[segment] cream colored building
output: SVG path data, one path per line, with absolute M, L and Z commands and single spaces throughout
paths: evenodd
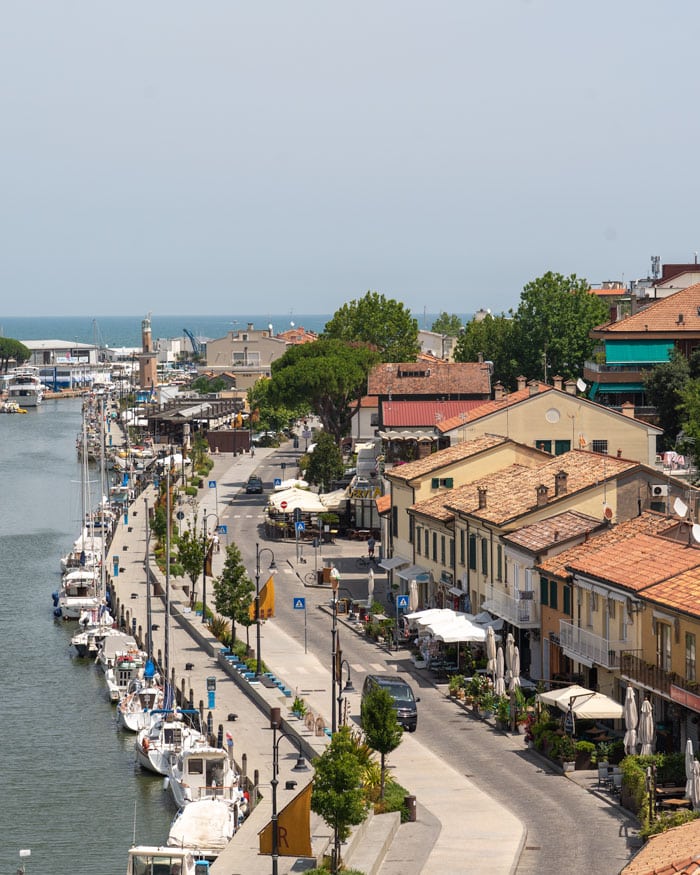
M 249 388 L 261 377 L 270 377 L 272 362 L 283 355 L 287 348 L 286 341 L 273 336 L 269 329 L 256 330 L 250 322 L 245 329 L 231 331 L 223 338 L 208 341 L 206 347 L 206 367 L 213 371 L 231 371 L 235 373 L 238 389 L 245 390 Z

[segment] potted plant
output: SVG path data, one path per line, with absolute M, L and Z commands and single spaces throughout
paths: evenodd
M 606 742 L 601 742 L 597 745 L 596 752 L 596 760 L 599 768 L 607 768 L 609 764 L 610 744 Z
M 575 770 L 587 770 L 591 768 L 592 758 L 595 751 L 595 744 L 591 742 L 583 740 L 580 740 L 575 743 L 576 754 L 575 759 Z
M 497 724 L 502 729 L 508 729 L 510 722 L 510 698 L 504 695 L 497 697 L 495 711 Z
M 482 694 L 480 701 L 480 707 L 483 713 L 484 718 L 489 718 L 493 715 L 496 704 L 495 696 L 490 688 L 487 688 Z
M 552 754 L 554 758 L 561 761 L 564 772 L 573 771 L 575 767 L 576 747 L 574 740 L 568 735 L 564 735 L 558 737 L 552 748 Z
M 293 714 L 300 718 L 304 716 L 307 710 L 304 699 L 297 695 L 293 701 L 291 708 Z
M 455 674 L 450 677 L 448 683 L 448 687 L 449 695 L 456 698 L 460 689 L 463 689 L 464 676 L 459 674 Z

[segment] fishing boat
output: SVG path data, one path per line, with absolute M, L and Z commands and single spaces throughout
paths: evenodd
M 136 760 L 142 769 L 164 776 L 169 775 L 171 761 L 184 750 L 207 747 L 207 739 L 196 727 L 199 722 L 199 711 L 186 709 L 180 710 L 164 709 L 160 711 L 152 711 L 152 724 L 138 733 L 135 743 Z
M 207 745 L 183 750 L 172 760 L 166 781 L 176 806 L 180 809 L 191 802 L 209 798 L 217 798 L 230 801 L 239 800 L 239 776 L 236 772 L 228 752 L 222 748 Z
M 208 861 L 198 856 L 195 850 L 187 848 L 148 846 L 142 845 L 129 848 L 126 875 L 182 875 L 208 875 L 210 870 Z
M 10 371 L 7 386 L 7 397 L 10 402 L 14 402 L 23 408 L 30 408 L 37 407 L 42 401 L 45 388 L 41 380 L 38 367 L 22 366 Z

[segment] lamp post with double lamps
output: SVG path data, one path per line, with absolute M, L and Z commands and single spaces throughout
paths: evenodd
M 349 663 L 347 659 L 342 659 L 339 668 L 339 673 L 337 678 L 338 690 L 337 700 L 338 710 L 338 719 L 340 727 L 345 725 L 345 717 L 343 704 L 344 698 L 347 694 L 355 691 L 351 678 L 350 667 Z M 347 670 L 347 680 L 343 688 L 343 670 L 344 666 Z
M 298 752 L 297 762 L 291 771 L 296 772 L 308 771 L 308 767 L 302 754 L 300 741 L 279 728 L 278 722 L 272 722 L 273 738 L 272 746 L 273 750 L 272 777 L 271 783 L 272 793 L 271 797 L 272 811 L 271 823 L 272 827 L 272 875 L 278 875 L 279 839 L 279 829 L 277 807 L 277 792 L 279 768 L 279 745 L 284 737 L 296 745 Z
M 338 637 L 337 624 L 337 609 L 339 582 L 339 574 L 334 565 L 331 569 L 332 603 L 332 630 L 331 691 L 331 733 L 335 734 L 337 727 L 336 694 L 337 670 Z
M 214 517 L 216 521 L 216 526 L 214 530 L 216 532 L 219 526 L 219 521 L 218 514 L 212 512 L 203 515 L 203 571 L 202 594 L 202 623 L 206 624 L 207 620 L 206 613 L 206 581 L 207 567 L 208 545 L 208 541 L 207 522 L 210 517 Z
M 270 548 L 260 548 L 258 543 L 256 543 L 255 600 L 256 643 L 256 664 L 255 677 L 259 678 L 262 673 L 261 669 L 262 663 L 261 657 L 260 592 L 260 562 L 262 554 L 266 553 L 270 553 L 270 561 L 269 570 L 272 574 L 276 572 L 276 567 L 274 553 Z

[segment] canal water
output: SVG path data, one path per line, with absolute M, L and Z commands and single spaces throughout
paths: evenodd
M 25 861 L 27 875 L 125 875 L 128 848 L 133 843 L 164 844 L 174 811 L 160 778 L 143 774 L 134 766 L 133 736 L 118 730 L 102 675 L 95 665 L 71 656 L 70 640 L 76 625 L 53 620 L 51 594 L 59 587 L 59 557 L 67 552 L 80 529 L 80 469 L 76 452 L 76 437 L 80 429 L 80 400 L 51 400 L 24 415 L 0 415 L 0 660 L 2 789 L 0 841 L 0 875 L 14 875 L 19 864 L 19 849 L 31 849 L 31 857 Z

